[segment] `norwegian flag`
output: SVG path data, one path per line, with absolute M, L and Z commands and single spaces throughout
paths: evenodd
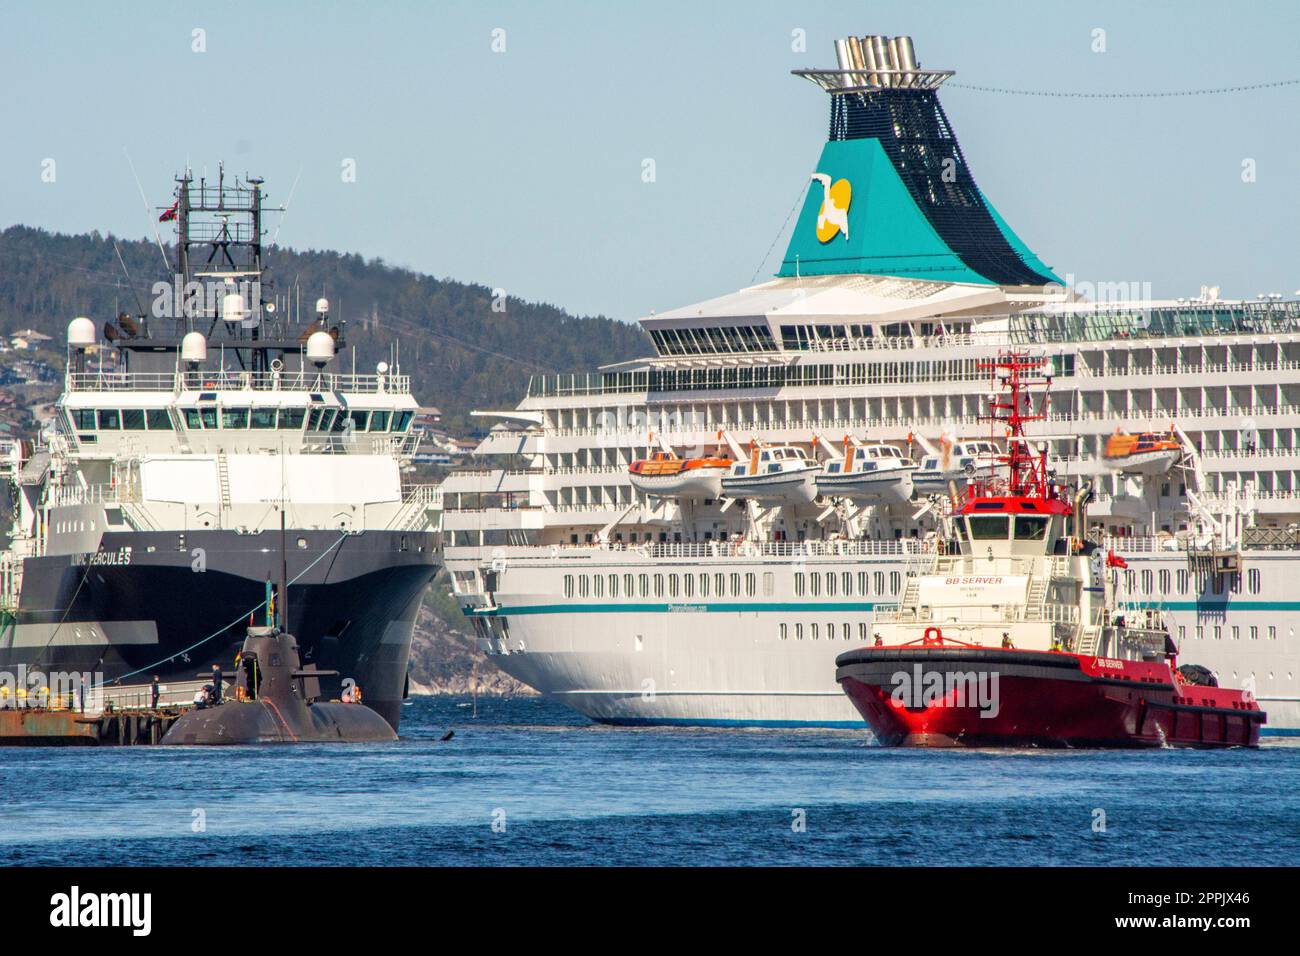
M 159 222 L 166 222 L 176 219 L 178 214 L 179 200 L 174 203 L 159 216 Z

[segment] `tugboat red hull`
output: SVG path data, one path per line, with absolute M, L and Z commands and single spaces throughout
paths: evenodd
M 1128 661 L 1051 652 L 934 645 L 862 648 L 839 655 L 837 680 L 882 745 L 918 747 L 1255 747 L 1266 716 L 1255 701 L 1241 690 L 1182 683 L 1168 663 Z

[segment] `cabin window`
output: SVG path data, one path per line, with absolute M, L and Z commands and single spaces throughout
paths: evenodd
M 92 409 L 70 409 L 69 413 L 76 430 L 92 430 L 96 428 L 96 412 Z
M 710 594 L 710 576 L 704 572 L 699 575 L 700 597 L 708 597 Z
M 246 429 L 248 426 L 249 414 L 249 408 L 225 408 L 222 412 L 222 427 L 226 429 Z
M 730 590 L 731 596 L 736 597 L 740 596 L 740 588 L 741 576 L 737 573 L 730 574 Z
M 214 407 L 203 407 L 199 409 L 199 417 L 202 423 L 203 428 L 208 429 L 217 429 L 217 409 Z
M 1006 540 L 1008 532 L 1008 519 L 1004 516 L 972 516 L 967 519 L 971 538 L 975 540 Z
M 873 583 L 877 594 L 883 594 L 885 590 L 885 579 L 884 572 L 876 571 L 873 577 Z
M 584 598 L 588 596 L 589 590 L 589 579 L 587 575 L 581 575 L 578 579 L 579 596 Z
M 716 573 L 714 576 L 714 589 L 716 596 L 721 597 L 725 595 L 725 575 L 722 573 Z
M 819 640 L 819 625 L 816 623 L 811 623 L 811 640 Z
M 864 571 L 862 572 L 858 572 L 858 593 L 863 596 L 868 595 L 868 573 Z
M 1040 541 L 1045 540 L 1049 518 L 1045 516 L 1019 516 L 1015 517 L 1014 535 L 1016 540 L 1027 541 Z
M 390 412 L 386 411 L 376 411 L 372 413 L 369 430 L 373 432 L 388 431 Z
M 690 598 L 694 596 L 694 576 L 690 573 L 684 575 L 683 582 L 683 592 L 685 597 Z
M 99 430 L 115 430 L 120 428 L 120 412 L 115 409 L 100 409 L 97 414 L 98 426 Z
M 811 592 L 812 596 L 820 596 L 821 588 L 821 576 L 816 573 L 810 574 Z
M 891 594 L 896 595 L 899 593 L 901 582 L 901 573 L 896 571 L 890 572 Z
M 278 427 L 282 429 L 298 430 L 301 429 L 306 415 L 306 409 L 302 408 L 281 408 L 278 414 Z
M 187 429 L 199 430 L 202 426 L 198 409 L 187 408 L 182 410 Z
M 645 574 L 638 575 L 639 593 L 641 597 L 646 597 L 649 593 L 649 576 Z
M 802 596 L 805 592 L 805 576 L 803 572 L 799 572 L 794 575 L 794 591 L 796 596 Z
M 826 574 L 826 594 L 832 597 L 836 595 L 836 575 L 833 571 Z
M 847 642 L 847 641 L 851 640 L 851 625 L 846 621 L 842 626 L 842 639 Z
M 664 577 L 661 573 L 654 575 L 654 597 L 662 597 L 664 594 Z
M 846 596 L 850 596 L 852 593 L 852 574 L 849 572 L 843 572 L 841 576 L 842 584 L 842 593 Z
M 330 429 L 332 433 L 343 433 L 351 420 L 346 410 L 339 410 L 333 420 L 333 424 Z
M 330 432 L 336 416 L 336 410 L 332 409 L 324 409 L 318 427 L 321 432 Z
M 747 596 L 752 597 L 756 596 L 757 584 L 756 574 L 751 573 L 745 574 L 745 591 Z
M 677 598 L 679 591 L 679 575 L 675 574 L 668 575 L 668 591 L 669 597 Z
M 597 598 L 602 598 L 604 595 L 604 577 L 597 573 L 593 578 L 593 596 Z
M 619 597 L 619 576 L 615 574 L 608 575 L 609 595 L 611 598 L 615 598 Z
M 624 575 L 624 593 L 626 597 L 630 598 L 634 596 L 634 576 L 629 573 Z
M 858 627 L 858 640 L 865 643 L 867 637 L 866 630 L 866 626 L 865 622 L 859 622 Z
M 149 430 L 172 430 L 172 424 L 170 416 L 167 409 L 163 408 L 155 408 L 146 410 L 147 426 Z
M 122 409 L 122 426 L 124 430 L 145 430 L 146 426 L 145 417 L 145 411 L 142 409 Z
M 272 429 L 276 427 L 276 418 L 277 410 L 274 408 L 252 408 L 249 419 L 249 427 L 253 429 Z
M 784 641 L 788 640 L 788 625 L 785 623 L 781 623 L 779 626 L 780 639 Z
M 392 419 L 391 426 L 391 430 L 395 432 L 401 432 L 406 431 L 412 420 L 413 414 L 410 410 L 394 413 Z
M 564 575 L 564 591 L 566 598 L 572 598 L 574 595 L 574 575 Z

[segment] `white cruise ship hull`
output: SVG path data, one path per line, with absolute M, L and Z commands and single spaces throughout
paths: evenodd
M 872 542 L 823 545 L 818 556 L 755 557 L 729 545 L 716 546 L 679 564 L 640 550 L 568 549 L 498 549 L 496 589 L 482 598 L 467 596 L 481 648 L 507 673 L 599 722 L 667 725 L 861 727 L 864 723 L 836 687 L 835 656 L 870 642 L 874 609 L 899 601 L 906 555 L 865 555 Z M 1247 557 L 1260 572 L 1259 593 L 1194 594 L 1194 577 L 1187 577 L 1187 594 L 1180 593 L 1178 572 L 1188 570 L 1184 554 L 1152 552 L 1130 555 L 1136 589 L 1127 596 L 1132 606 L 1163 607 L 1184 662 L 1206 665 L 1226 687 L 1252 686 L 1268 718 L 1264 735 L 1300 735 L 1299 663 L 1281 652 L 1300 630 L 1300 600 L 1276 600 L 1284 580 L 1300 575 L 1300 556 L 1252 551 Z M 619 596 L 595 595 L 595 576 L 619 578 Z M 478 566 L 449 551 L 448 566 L 454 569 Z M 699 576 L 708 575 L 711 594 L 700 595 Z M 685 595 L 684 577 L 696 578 L 692 596 Z M 634 585 L 631 598 L 622 583 L 629 575 Z M 1156 593 L 1168 576 L 1170 593 Z M 812 575 L 819 577 L 818 594 L 812 594 Z M 834 578 L 835 593 L 828 593 L 828 576 Z M 725 593 L 716 593 L 719 574 Z

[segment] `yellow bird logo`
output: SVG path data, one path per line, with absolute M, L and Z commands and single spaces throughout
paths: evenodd
M 811 179 L 821 184 L 823 191 L 823 200 L 817 217 L 816 234 L 820 242 L 828 244 L 840 231 L 848 239 L 848 211 L 852 194 L 851 185 L 847 179 L 839 179 L 832 184 L 830 176 L 820 173 L 813 173 Z

